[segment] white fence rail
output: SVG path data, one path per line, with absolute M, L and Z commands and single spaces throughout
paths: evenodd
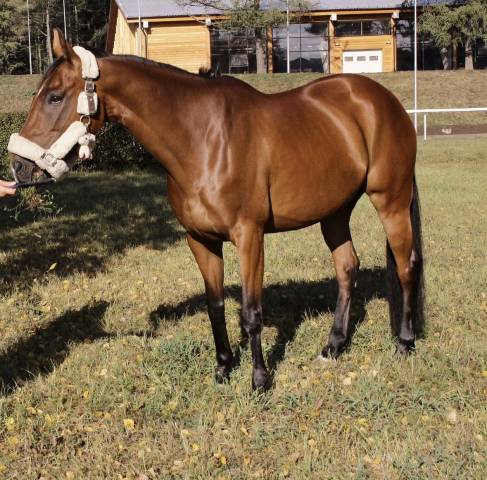
M 462 112 L 487 112 L 487 107 L 474 107 L 472 108 L 446 108 L 424 109 L 406 109 L 407 113 L 412 114 L 423 114 L 423 139 L 427 141 L 427 115 L 430 113 L 439 113 Z

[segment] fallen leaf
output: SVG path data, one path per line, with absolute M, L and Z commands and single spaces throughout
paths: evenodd
M 446 417 L 447 421 L 451 424 L 453 424 L 457 423 L 457 412 L 455 409 L 451 409 L 448 413 Z
M 13 431 L 15 428 L 15 419 L 14 421 L 13 417 L 8 417 L 6 421 L 5 422 L 6 427 L 9 432 Z
M 20 442 L 18 437 L 16 436 L 9 436 L 11 437 L 7 437 L 7 444 L 11 445 L 12 446 L 17 446 Z
M 128 418 L 123 420 L 124 427 L 128 430 L 134 430 L 135 426 L 135 423 L 133 419 Z

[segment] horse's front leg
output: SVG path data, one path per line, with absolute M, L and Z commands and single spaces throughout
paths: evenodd
M 233 360 L 233 356 L 228 337 L 225 319 L 223 282 L 224 280 L 224 267 L 222 253 L 222 241 L 208 241 L 200 239 L 188 234 L 187 239 L 190 248 L 196 260 L 204 280 L 207 300 L 208 311 L 215 343 L 217 364 L 215 376 L 216 381 L 220 383 L 228 379 L 232 366 Z
M 233 237 L 238 251 L 242 283 L 242 325 L 250 340 L 253 365 L 252 384 L 253 389 L 268 389 L 271 383 L 269 374 L 267 370 L 263 356 L 261 342 L 261 333 L 263 324 L 262 313 L 262 292 L 264 261 L 264 251 L 263 230 L 256 225 L 240 226 Z

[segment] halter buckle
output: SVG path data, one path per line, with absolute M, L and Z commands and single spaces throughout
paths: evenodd
M 83 115 L 81 116 L 80 117 L 80 122 L 81 122 L 86 126 L 87 130 L 91 123 L 91 117 L 88 115 Z
M 90 93 L 94 93 L 95 91 L 95 85 L 93 79 L 86 79 L 85 82 L 85 92 Z
M 53 154 L 48 151 L 46 151 L 42 154 L 41 158 L 44 162 L 50 166 L 54 166 L 57 161 L 57 159 Z

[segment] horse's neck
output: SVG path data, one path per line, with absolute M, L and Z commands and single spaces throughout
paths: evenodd
M 109 120 L 123 124 L 137 139 L 140 143 L 158 159 L 176 180 L 185 175 L 188 148 L 189 142 L 198 142 L 194 121 L 199 123 L 205 120 L 195 116 L 196 111 L 201 112 L 205 109 L 198 109 L 196 105 L 200 97 L 197 82 L 202 81 L 198 77 L 164 68 L 131 60 L 123 62 L 119 59 L 107 57 L 101 64 L 102 76 L 99 89 L 106 100 L 105 105 Z

